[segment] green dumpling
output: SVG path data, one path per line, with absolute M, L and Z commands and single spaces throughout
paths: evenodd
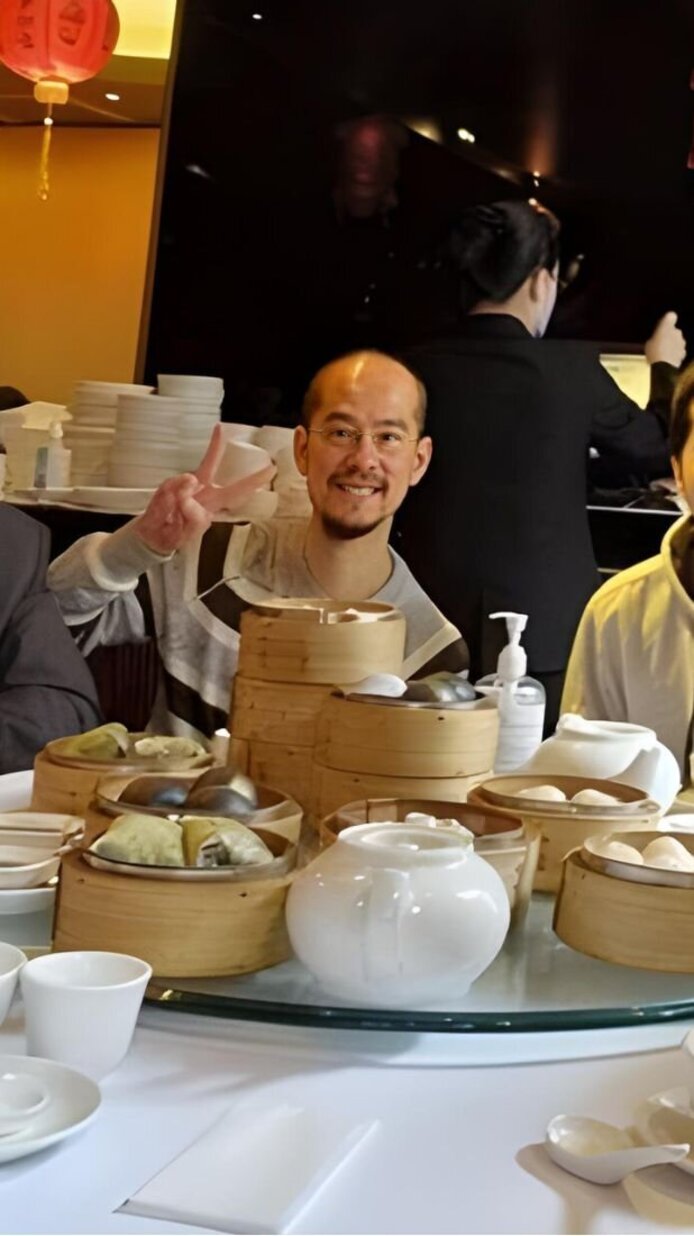
M 113 861 L 162 866 L 184 867 L 183 836 L 180 824 L 168 819 L 132 813 L 116 818 L 105 833 L 90 847 L 92 851 L 102 857 Z
M 197 741 L 185 737 L 148 735 L 133 742 L 134 751 L 138 758 L 162 758 L 186 760 L 198 758 L 207 754 L 205 747 Z
M 110 723 L 65 740 L 61 745 L 61 754 L 71 757 L 76 757 L 107 761 L 123 758 L 128 750 L 129 740 L 127 728 L 119 723 Z

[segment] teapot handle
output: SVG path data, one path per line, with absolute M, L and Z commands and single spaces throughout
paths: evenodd
M 390 868 L 374 868 L 369 872 L 367 888 L 360 895 L 363 912 L 361 936 L 362 970 L 364 979 L 368 982 L 399 976 L 403 972 L 402 937 L 402 926 L 415 901 L 408 872 Z

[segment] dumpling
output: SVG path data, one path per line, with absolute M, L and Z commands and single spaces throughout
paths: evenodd
M 624 843 L 606 837 L 597 839 L 590 846 L 591 852 L 606 858 L 638 865 L 643 865 L 644 859 L 642 855 L 636 848 Z
M 574 804 L 596 806 L 619 805 L 621 800 L 614 796 L 595 789 L 587 787 L 577 792 L 570 801 Z
M 559 788 L 551 785 L 541 785 L 536 787 L 531 787 L 518 791 L 515 796 L 532 799 L 537 801 L 566 802 L 567 800 L 565 793 Z
M 92 851 L 102 857 L 113 861 L 162 866 L 179 867 L 184 866 L 183 834 L 179 824 L 169 819 L 132 813 L 116 818 L 105 833 L 90 847 Z
M 650 842 L 643 852 L 643 860 L 645 865 L 666 870 L 694 872 L 694 858 L 681 842 L 672 837 L 663 837 Z
M 152 758 L 161 757 L 181 759 L 190 759 L 205 755 L 207 750 L 197 741 L 188 738 L 168 736 L 147 736 L 135 741 L 133 745 L 136 755 L 141 758 Z
M 225 818 L 184 817 L 181 821 L 186 865 L 199 867 L 242 866 L 271 862 L 274 858 L 273 852 L 255 832 L 236 820 Z
M 112 760 L 123 758 L 128 750 L 129 738 L 127 728 L 119 723 L 109 723 L 63 741 L 60 748 L 62 755 L 99 760 Z

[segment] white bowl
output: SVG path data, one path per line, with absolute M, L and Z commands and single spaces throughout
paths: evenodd
M 17 889 L 37 887 L 45 883 L 57 874 L 60 864 L 60 856 L 55 854 L 55 847 L 51 850 L 37 850 L 31 847 L 0 845 L 0 889 Z
M 256 430 L 253 439 L 253 444 L 265 450 L 276 460 L 279 453 L 287 449 L 292 450 L 294 433 L 293 429 L 277 426 L 264 426 Z
M 27 961 L 26 955 L 19 949 L 10 944 L 0 943 L 0 1024 L 1 1026 L 9 1010 L 15 990 L 19 973 Z
M 233 441 L 227 444 L 213 479 L 216 484 L 226 485 L 262 470 L 272 465 L 272 459 L 268 452 L 248 443 Z

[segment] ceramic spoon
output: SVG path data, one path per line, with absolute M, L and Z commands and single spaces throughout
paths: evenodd
M 32 1075 L 9 1073 L 0 1074 L 0 1138 L 19 1132 L 25 1127 L 49 1104 L 49 1094 L 47 1088 Z
M 637 1146 L 625 1130 L 604 1122 L 585 1117 L 558 1115 L 550 1122 L 546 1130 L 545 1146 L 547 1153 L 558 1166 L 571 1173 L 593 1183 L 605 1185 L 617 1183 L 635 1171 L 658 1164 L 675 1163 L 685 1158 L 690 1148 L 689 1144 L 670 1144 Z

